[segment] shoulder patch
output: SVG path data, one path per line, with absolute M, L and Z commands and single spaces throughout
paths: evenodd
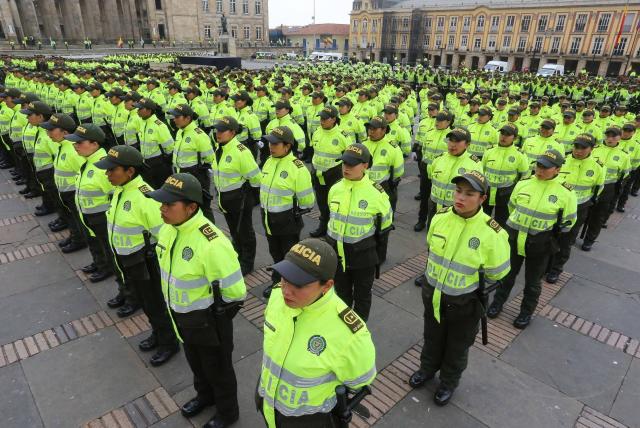
M 242 152 L 246 150 L 248 148 L 242 144 L 238 144 L 238 146 L 237 146 L 239 151 Z
M 602 167 L 604 166 L 604 163 L 600 160 L 596 160 L 596 163 Z
M 502 228 L 497 221 L 496 221 L 492 218 L 491 218 L 487 221 L 487 225 L 497 233 L 501 231 L 502 229 Z
M 156 125 L 160 125 L 164 123 L 160 120 L 158 118 L 155 122 Z
M 473 154 L 469 157 L 476 162 L 480 162 L 481 161 L 480 158 L 478 158 L 475 154 L 474 156 Z
M 437 210 L 436 214 L 440 214 L 448 212 L 451 208 L 450 206 L 446 206 L 448 207 L 444 207 Z
M 563 187 L 564 187 L 569 190 L 573 190 L 573 186 L 570 184 L 566 182 L 563 183 Z
M 303 161 L 299 160 L 301 159 L 294 158 L 293 163 L 299 168 L 303 168 L 305 166 Z
M 144 184 L 140 186 L 138 188 L 141 192 L 145 194 L 151 192 L 152 190 L 148 185 Z
M 391 146 L 395 148 L 396 147 L 398 147 L 398 143 L 395 141 L 389 141 L 389 143 Z
M 358 315 L 350 308 L 345 308 L 342 312 L 338 313 L 340 318 L 354 334 L 358 331 L 364 327 L 364 323 Z
M 385 191 L 383 187 L 379 184 L 378 183 L 374 183 L 374 187 L 381 193 L 385 193 Z
M 218 237 L 217 233 L 213 230 L 209 224 L 203 224 L 199 229 L 202 234 L 210 241 L 217 238 Z
M 197 134 L 201 134 L 205 132 L 201 129 L 197 127 L 196 129 L 195 127 L 195 131 Z

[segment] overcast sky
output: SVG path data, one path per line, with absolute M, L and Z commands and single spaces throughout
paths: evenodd
M 269 26 L 272 28 L 282 25 L 306 25 L 312 23 L 313 9 L 314 0 L 269 0 Z M 338 23 L 349 24 L 349 13 L 351 10 L 352 0 L 316 0 L 316 23 Z

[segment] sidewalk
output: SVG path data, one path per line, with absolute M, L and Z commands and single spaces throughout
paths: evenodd
M 517 285 L 503 315 L 489 323 L 489 346 L 483 347 L 478 339 L 471 351 L 469 366 L 450 404 L 442 409 L 433 404 L 434 381 L 421 390 L 411 391 L 407 384 L 408 377 L 417 367 L 422 335 L 422 301 L 412 279 L 425 268 L 425 233 L 412 232 L 419 204 L 412 198 L 417 191 L 417 168 L 410 162 L 401 187 L 394 232 L 390 239 L 389 259 L 376 283 L 369 327 L 377 347 L 378 378 L 374 384 L 374 394 L 365 400 L 372 416 L 366 421 L 356 415 L 352 425 L 359 427 L 640 427 L 640 233 L 640 198 L 631 198 L 625 215 L 615 214 L 591 254 L 575 248 L 566 271 L 556 285 L 545 284 L 537 317 L 522 333 L 510 325 L 517 312 L 522 285 Z M 0 388 L 2 427 L 199 427 L 215 413 L 212 408 L 190 422 L 180 415 L 178 408 L 194 395 L 191 375 L 182 352 L 164 367 L 152 368 L 136 346 L 148 333 L 149 325 L 141 313 L 122 321 L 104 303 L 117 292 L 113 279 L 91 285 L 78 269 L 91 261 L 87 250 L 64 256 L 55 244 L 64 234 L 50 234 L 46 225 L 54 216 L 39 218 L 31 216 L 38 201 L 28 201 L 19 196 L 6 171 L 0 171 Z M 270 281 L 264 268 L 271 262 L 259 217 L 253 215 L 258 241 L 257 271 L 244 278 L 251 293 L 242 311 L 235 319 L 235 364 L 238 376 L 241 417 L 235 427 L 263 427 L 252 400 L 261 360 L 263 289 Z M 306 216 L 304 235 L 316 227 L 317 210 Z M 225 229 L 223 216 L 218 213 L 215 220 Z

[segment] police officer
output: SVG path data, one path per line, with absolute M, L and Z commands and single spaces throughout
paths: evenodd
M 338 262 L 335 252 L 326 242 L 318 239 L 306 239 L 293 246 L 282 261 L 272 266 L 282 277 L 280 285 L 275 287 L 264 314 L 263 360 L 256 397 L 257 408 L 262 414 L 269 428 L 318 427 L 330 427 L 341 426 L 335 407 L 337 403 L 335 389 L 339 384 L 355 390 L 372 383 L 376 375 L 375 350 L 369 331 L 360 317 L 340 299 L 333 289 L 334 282 L 333 277 Z
M 152 187 L 156 188 L 160 187 L 165 180 L 172 172 L 172 157 L 174 140 L 168 127 L 156 115 L 159 110 L 160 106 L 155 102 L 148 98 L 142 98 L 139 102 L 135 103 L 134 107 L 138 108 L 138 114 L 142 120 L 140 126 L 138 135 L 140 143 L 140 150 L 149 169 L 143 173 L 143 177 Z
M 262 132 L 260 122 L 257 116 L 252 112 L 251 107 L 253 104 L 253 100 L 247 91 L 242 91 L 235 94 L 231 97 L 235 104 L 235 118 L 242 127 L 237 136 L 238 141 L 246 147 L 249 148 L 254 157 L 257 158 L 259 147 L 258 143 L 262 135 Z
M 178 339 L 182 342 L 187 360 L 194 375 L 194 385 L 197 395 L 182 407 L 181 412 L 186 417 L 193 417 L 209 406 L 216 404 L 217 414 L 203 426 L 210 428 L 224 428 L 234 423 L 239 417 L 237 394 L 237 383 L 232 359 L 233 343 L 233 326 L 232 319 L 239 309 L 237 305 L 245 299 L 246 288 L 236 254 L 230 242 L 218 228 L 203 215 L 199 208 L 202 204 L 202 189 L 197 179 L 190 174 L 178 173 L 169 177 L 160 189 L 147 193 L 150 197 L 161 203 L 160 211 L 165 224 L 160 230 L 156 247 L 162 282 L 162 289 Z
M 306 145 L 304 132 L 300 126 L 294 120 L 291 115 L 293 111 L 293 107 L 289 101 L 281 99 L 274 104 L 275 112 L 276 117 L 267 124 L 266 129 L 266 134 L 270 133 L 277 127 L 287 127 L 293 134 L 295 142 L 293 149 L 293 152 L 298 158 L 304 150 Z
M 493 217 L 501 226 L 505 226 L 508 216 L 508 203 L 516 183 L 522 178 L 527 176 L 530 171 L 528 159 L 526 155 L 519 151 L 513 142 L 518 135 L 518 128 L 512 124 L 506 124 L 500 128 L 498 145 L 487 150 L 482 159 L 483 168 L 489 187 L 489 194 L 484 204 L 486 213 L 490 215 L 493 211 Z
M 198 127 L 198 115 L 189 105 L 181 104 L 168 111 L 178 129 L 173 154 L 173 167 L 175 172 L 188 172 L 198 179 L 203 190 L 203 203 L 201 207 L 204 216 L 215 223 L 214 216 L 211 206 L 210 180 L 208 172 L 214 157 L 214 153 L 211 141 L 206 132 Z
M 163 224 L 158 202 L 144 196 L 152 190 L 139 175 L 139 171 L 143 166 L 143 159 L 138 150 L 128 146 L 117 146 L 109 150 L 106 157 L 96 163 L 95 167 L 106 171 L 106 176 L 111 185 L 115 186 L 112 203 L 106 214 L 108 225 L 108 243 L 114 254 L 118 269 L 122 273 L 124 284 L 120 283 L 119 295 L 111 300 L 109 306 L 121 305 L 117 315 L 125 314 L 141 305 L 152 327 L 151 335 L 139 343 L 139 347 L 144 353 L 157 349 L 150 361 L 151 366 L 159 366 L 168 361 L 180 349 L 167 310 L 162 293 L 158 261 L 154 248 L 160 228 Z
M 468 130 L 471 136 L 471 142 L 468 149 L 470 153 L 480 159 L 481 159 L 486 151 L 497 143 L 498 139 L 498 133 L 491 123 L 491 121 L 493 114 L 492 110 L 488 107 L 481 107 L 478 111 L 478 117 L 476 121 L 468 126 Z
M 329 191 L 328 200 L 330 212 L 327 235 L 327 241 L 338 251 L 339 263 L 336 275 L 336 292 L 349 307 L 353 306 L 354 311 L 364 320 L 368 320 L 371 304 L 371 290 L 378 265 L 385 261 L 388 238 L 387 234 L 392 228 L 393 215 L 388 196 L 383 188 L 372 180 L 366 173 L 372 155 L 365 145 L 356 143 L 348 146 L 342 157 L 342 171 L 344 179 L 337 182 Z
M 241 132 L 241 125 L 232 116 L 226 116 L 213 123 L 216 131 L 216 144 L 212 161 L 212 178 L 217 194 L 217 206 L 224 215 L 231 234 L 233 244 L 238 255 L 243 274 L 247 274 L 253 270 L 256 251 L 256 239 L 252 221 L 252 214 L 253 208 L 259 201 L 260 171 L 250 150 L 238 141 L 237 135 Z
M 539 135 L 527 138 L 522 146 L 522 151 L 528 158 L 533 170 L 539 156 L 548 150 L 555 150 L 563 153 L 565 149 L 563 144 L 559 143 L 554 136 L 554 132 L 556 124 L 552 119 L 546 119 L 541 122 L 539 131 Z
M 622 127 L 622 137 L 620 143 L 624 151 L 629 155 L 630 167 L 630 173 L 628 178 L 620 190 L 616 205 L 616 210 L 619 212 L 625 212 L 625 206 L 629 196 L 631 193 L 634 185 L 640 178 L 640 136 L 636 132 L 636 127 L 634 123 L 625 123 Z
M 313 208 L 315 198 L 311 181 L 311 175 L 303 162 L 294 156 L 293 149 L 295 142 L 293 132 L 286 126 L 275 127 L 265 138 L 269 143 L 270 156 L 262 167 L 260 194 L 261 218 L 265 230 L 270 253 L 275 263 L 280 262 L 291 247 L 300 240 L 300 232 L 304 226 L 302 213 Z M 271 289 L 281 280 L 278 272 L 274 270 L 271 274 L 273 283 L 262 292 L 265 297 L 270 297 Z
M 488 182 L 480 172 L 471 170 L 453 178 L 452 182 L 455 186 L 453 206 L 440 209 L 432 220 L 427 235 L 429 254 L 425 274 L 427 281 L 422 287 L 422 296 L 424 307 L 424 344 L 422 349 L 420 368 L 408 380 L 413 389 L 421 386 L 440 372 L 440 384 L 434 395 L 434 402 L 439 406 L 447 405 L 468 363 L 468 349 L 474 342 L 483 309 L 478 291 L 481 270 L 488 285 L 504 278 L 510 270 L 508 234 L 482 210 L 482 205 L 487 198 Z
M 577 205 L 577 215 L 576 222 L 568 233 L 560 235 L 559 244 L 560 249 L 553 259 L 550 270 L 546 276 L 546 281 L 550 283 L 556 283 L 566 263 L 569 259 L 572 247 L 584 223 L 587 219 L 591 207 L 596 203 L 598 196 L 603 190 L 605 179 L 605 172 L 601 163 L 591 154 L 596 141 L 592 135 L 584 133 L 578 135 L 573 144 L 573 152 L 566 160 L 560 171 L 560 175 L 565 182 L 572 186 L 576 195 Z
M 594 149 L 592 154 L 594 158 L 602 163 L 605 173 L 605 177 L 603 189 L 596 202 L 589 217 L 587 230 L 581 249 L 589 252 L 600 234 L 602 228 L 607 222 L 614 208 L 617 198 L 619 190 L 624 187 L 624 181 L 628 177 L 630 170 L 630 163 L 628 154 L 620 147 L 621 133 L 621 129 L 615 126 L 605 129 L 605 139 L 604 144 L 599 146 Z
M 312 166 L 313 164 L 312 175 L 313 183 L 320 215 L 318 228 L 309 234 L 313 237 L 320 237 L 325 235 L 327 231 L 327 224 L 329 220 L 329 207 L 327 201 L 329 190 L 336 182 L 342 178 L 341 163 L 341 157 L 348 144 L 348 139 L 340 130 L 338 117 L 340 112 L 333 106 L 322 107 L 317 115 L 320 119 L 320 126 L 313 135 L 310 143 L 313 150 Z
M 559 249 L 558 242 L 560 235 L 570 231 L 576 221 L 576 196 L 571 185 L 564 182 L 559 173 L 564 161 L 563 155 L 558 150 L 549 150 L 538 158 L 534 176 L 522 180 L 516 184 L 509 203 L 510 214 L 507 222 L 506 229 L 509 235 L 511 271 L 497 291 L 487 313 L 490 318 L 497 318 L 511 291 L 521 267 L 525 263 L 525 283 L 520 312 L 512 324 L 522 330 L 528 326 L 536 308 L 541 291 L 541 280 L 547 269 L 550 257 Z
M 74 133 L 66 136 L 64 140 L 73 141 L 76 152 L 85 160 L 76 179 L 76 193 L 75 204 L 81 216 L 83 223 L 87 228 L 85 232 L 88 237 L 89 248 L 93 259 L 94 272 L 90 273 L 89 280 L 94 283 L 104 280 L 117 272 L 114 263 L 114 256 L 109 243 L 108 237 L 106 212 L 109 208 L 113 187 L 101 170 L 94 165 L 107 154 L 101 146 L 105 143 L 106 137 L 103 131 L 95 124 L 84 124 L 76 128 Z
M 106 132 L 105 148 L 108 149 L 116 145 L 120 145 L 125 144 L 125 131 L 130 112 L 126 107 L 124 100 L 127 94 L 120 87 L 115 87 L 105 94 L 112 106 L 111 112 L 110 116 L 106 118 L 110 126 L 110 132 Z

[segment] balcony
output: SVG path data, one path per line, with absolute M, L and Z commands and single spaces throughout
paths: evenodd
M 505 27 L 505 30 L 503 30 L 507 33 L 512 33 L 513 31 L 513 26 L 508 26 L 510 27 Z

